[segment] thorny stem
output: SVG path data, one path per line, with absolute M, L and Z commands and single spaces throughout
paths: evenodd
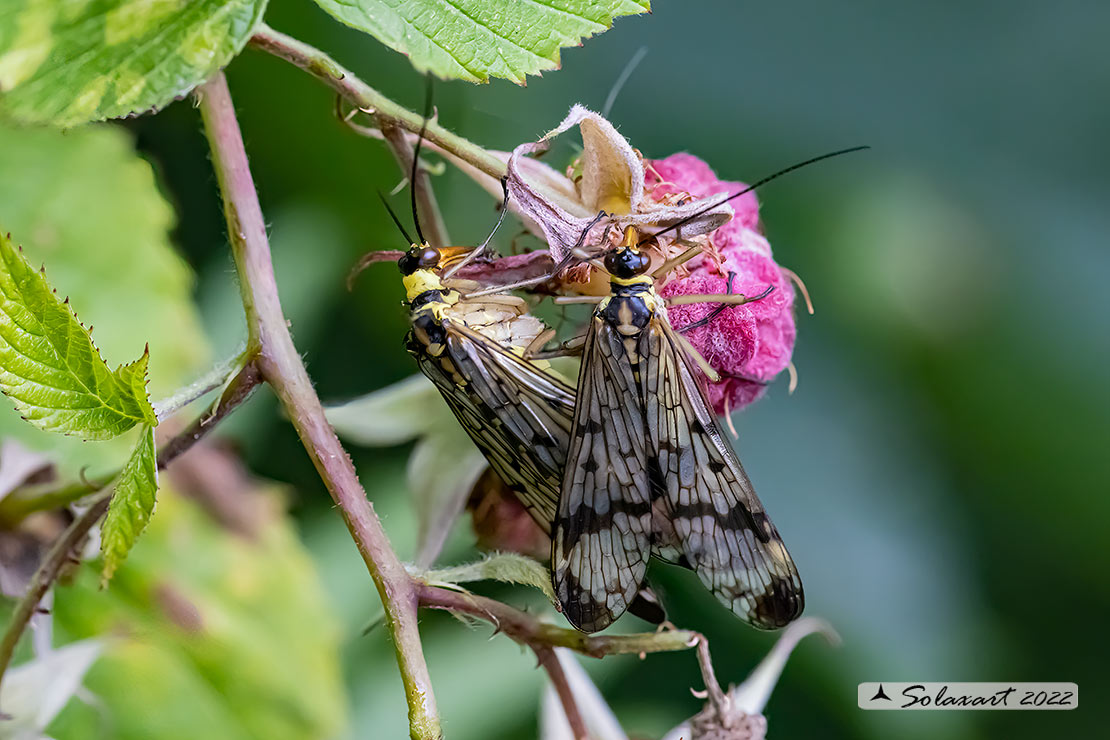
M 621 635 L 588 635 L 578 631 L 543 623 L 530 615 L 504 603 L 485 597 L 425 584 L 417 584 L 417 595 L 422 606 L 470 615 L 491 623 L 496 629 L 520 644 L 534 648 L 563 647 L 594 658 L 615 654 L 640 654 L 688 650 L 696 645 L 698 640 L 705 640 L 699 633 L 687 630 L 667 629 L 652 633 Z
M 709 661 L 708 642 L 701 633 L 685 630 L 665 629 L 652 633 L 606 636 L 591 636 L 578 631 L 546 624 L 528 614 L 501 602 L 473 594 L 421 583 L 417 585 L 417 594 L 420 605 L 484 619 L 514 641 L 532 649 L 542 667 L 546 670 L 563 706 L 575 740 L 588 740 L 589 734 L 554 648 L 561 647 L 595 658 L 618 654 L 635 654 L 643 656 L 647 653 L 677 651 L 697 648 L 699 664 L 709 693 L 718 708 L 726 706 L 727 700 L 715 678 Z
M 245 401 L 261 381 L 257 367 L 252 358 L 247 360 L 238 373 L 228 383 L 222 395 L 212 408 L 193 422 L 190 427 L 163 444 L 158 453 L 158 467 L 163 470 L 171 461 L 198 441 L 229 413 Z M 14 491 L 0 502 L 0 526 L 11 528 L 34 512 L 58 509 L 73 503 L 108 486 L 121 472 L 117 470 L 112 473 L 46 490 L 39 487 L 30 487 Z
M 19 602 L 0 642 L 0 681 L 8 666 L 15 648 L 39 604 L 55 580 L 67 560 L 91 529 L 107 511 L 113 491 L 105 490 L 90 502 L 89 507 L 72 523 L 52 546 L 32 578 L 26 592 Z M 157 455 L 159 468 L 163 468 L 195 444 L 233 410 L 249 397 L 260 381 L 259 373 L 253 362 L 248 362 L 229 384 L 214 409 L 202 415 L 187 429 L 164 444 Z M 113 474 L 98 484 L 100 489 L 106 488 L 117 475 Z
M 286 60 L 321 80 L 355 106 L 373 114 L 379 122 L 385 121 L 415 134 L 419 132 L 423 123 L 422 116 L 404 108 L 369 86 L 322 51 L 262 24 L 250 40 L 251 45 Z M 500 180 L 506 171 L 506 165 L 481 147 L 447 130 L 433 120 L 427 122 L 425 137 L 439 147 L 453 154 L 482 172 Z
M 0 501 L 0 528 L 11 529 L 28 516 L 39 511 L 48 511 L 58 509 L 73 503 L 107 486 L 119 474 L 118 470 L 110 474 L 68 483 L 44 490 L 39 486 L 30 486 L 17 489 Z
M 161 422 L 168 418 L 181 409 L 224 385 L 236 370 L 244 365 L 249 358 L 245 347 L 241 347 L 235 355 L 222 361 L 210 369 L 206 374 L 189 385 L 177 390 L 172 396 L 152 403 L 157 419 Z
M 8 668 L 17 644 L 43 598 L 74 550 L 79 545 L 90 530 L 107 511 L 111 495 L 111 491 L 105 491 L 92 502 L 88 509 L 72 522 L 62 535 L 53 545 L 32 577 L 26 592 L 17 605 L 0 643 L 0 681 Z
M 173 437 L 160 448 L 157 459 L 159 469 L 164 469 L 174 459 L 195 444 L 233 410 L 239 406 L 250 396 L 262 380 L 256 361 L 251 359 L 228 384 L 220 398 L 211 410 L 201 415 L 187 428 Z
M 385 533 L 358 480 L 354 467 L 325 417 L 323 409 L 292 340 L 280 304 L 263 216 L 225 77 L 220 73 L 198 89 L 201 113 L 223 199 L 233 254 L 237 268 L 252 341 L 259 347 L 258 366 L 264 379 L 272 386 L 299 435 L 320 476 L 338 506 L 381 596 L 408 700 L 410 735 L 415 740 L 435 740 L 441 736 L 437 709 L 417 627 L 417 604 L 414 584 L 390 546 Z
M 554 688 L 563 706 L 568 723 L 574 736 L 574 740 L 589 740 L 589 732 L 578 708 L 577 703 L 562 666 L 554 649 L 550 647 L 533 647 L 534 651 L 541 666 L 545 669 Z
M 695 644 L 697 651 L 697 657 L 704 685 L 710 701 L 716 709 L 719 716 L 725 716 L 729 701 L 716 678 L 709 651 L 708 641 L 704 637 L 699 635 L 695 640 Z
M 321 50 L 261 24 L 252 37 L 250 45 L 287 61 L 313 76 L 339 94 L 341 98 L 371 117 L 379 128 L 379 132 L 352 123 L 342 116 L 349 126 L 366 136 L 379 134 L 397 152 L 397 139 L 414 140 L 424 122 L 423 116 L 406 109 L 368 85 Z M 424 138 L 427 148 L 436 151 L 458 167 L 496 198 L 501 199 L 501 180 L 507 173 L 506 163 L 494 153 L 444 128 L 434 119 L 427 122 Z M 537 181 L 530 184 L 547 198 L 565 208 L 580 208 L 558 190 Z M 421 204 L 423 218 L 438 218 L 438 211 L 428 204 Z M 386 135 L 390 126 L 407 133 L 390 142 Z M 446 231 L 440 226 L 440 233 L 446 240 Z

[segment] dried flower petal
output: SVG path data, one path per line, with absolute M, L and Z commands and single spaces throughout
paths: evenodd
M 647 161 L 647 175 L 645 185 L 652 199 L 660 201 L 669 195 L 685 195 L 700 199 L 724 193 L 734 194 L 747 187 L 741 182 L 720 181 L 708 164 L 696 156 L 686 153 L 678 153 L 661 160 L 651 160 Z M 758 230 L 758 202 L 754 191 L 730 201 L 734 214 L 732 220 L 717 231 L 714 236 L 727 239 L 730 234 L 746 229 Z
M 642 158 L 605 118 L 576 104 L 562 123 L 538 141 L 517 146 L 508 160 L 508 186 L 511 207 L 538 225 L 556 261 L 564 258 L 597 213 L 603 210 L 615 217 L 608 223 L 664 228 L 690 217 L 694 217 L 671 235 L 676 238 L 689 238 L 712 231 L 726 222 L 733 211 L 725 202 L 712 207 L 715 201 L 709 198 L 693 199 L 677 203 L 645 197 L 645 170 Z M 572 205 L 557 202 L 551 195 L 551 184 L 557 176 L 548 168 L 543 171 L 544 188 L 537 187 L 533 181 L 538 175 L 536 164 L 524 156 L 545 151 L 554 137 L 574 126 L 580 126 L 583 138 L 583 152 L 579 160 L 582 176 L 577 184 L 565 177 L 574 187 L 579 199 Z M 607 227 L 607 223 L 598 225 L 590 239 L 597 240 Z M 698 212 L 709 207 L 705 213 Z

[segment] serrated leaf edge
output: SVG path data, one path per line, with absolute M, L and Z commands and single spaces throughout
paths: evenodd
M 101 529 L 101 552 L 103 559 L 101 578 L 101 588 L 106 587 L 114 574 L 123 563 L 153 516 L 157 501 L 158 481 L 158 468 L 153 426 L 146 425 L 122 470 L 116 480 L 108 511 Z M 118 542 L 114 532 L 116 520 L 125 515 L 124 507 L 134 508 L 136 502 L 121 494 L 121 487 L 133 480 L 139 485 L 153 483 L 149 510 L 139 509 L 136 516 L 130 517 L 130 524 L 134 530 L 130 540 Z M 139 475 L 146 476 L 149 480 L 139 479 Z
M 128 390 L 141 407 L 142 415 L 138 416 L 108 404 L 100 394 L 93 391 L 65 360 L 54 341 L 43 331 L 42 336 L 47 340 L 67 372 L 86 394 L 100 402 L 101 406 L 123 418 L 133 420 L 134 424 L 118 433 L 123 434 L 136 424 L 146 423 L 156 427 L 158 423 L 146 387 L 148 380 L 149 344 L 145 346 L 143 355 L 132 363 L 121 364 L 113 371 L 105 361 L 91 334 L 92 327 L 85 327 L 70 305 L 68 297 L 59 301 L 55 290 L 48 284 L 44 265 L 36 271 L 27 259 L 21 246 L 13 247 L 10 233 L 0 233 L 0 269 L 10 274 L 14 282 L 18 282 L 11 270 L 10 257 L 26 268 L 28 276 L 39 275 L 52 298 L 86 334 L 92 348 L 94 356 L 122 387 Z M 136 386 L 125 382 L 122 375 L 125 370 L 142 365 L 143 389 L 142 396 L 135 394 Z M 88 440 L 100 440 L 113 438 L 116 434 L 47 429 L 68 436 L 78 436 Z M 26 420 L 24 413 L 45 407 L 28 403 L 2 389 L 3 394 L 12 400 L 21 416 Z M 39 364 L 37 360 L 22 353 L 13 345 L 0 338 L 0 342 L 28 361 Z M 43 383 L 19 375 L 8 368 L 3 368 L 4 372 L 41 387 Z M 24 301 L 19 301 L 32 315 L 37 325 L 42 326 L 41 314 L 35 315 Z M 8 300 L 7 296 L 0 295 L 0 312 Z M 17 285 L 23 298 L 24 291 Z
M 538 60 L 537 69 L 533 71 L 523 70 L 511 65 L 502 56 L 508 75 L 491 75 L 486 71 L 473 69 L 424 31 L 414 26 L 411 21 L 392 8 L 394 18 L 430 45 L 440 50 L 464 74 L 450 75 L 432 69 L 432 65 L 423 63 L 412 57 L 412 48 L 406 48 L 405 38 L 393 39 L 385 38 L 351 20 L 332 13 L 327 4 L 316 3 L 326 12 L 344 25 L 371 36 L 387 47 L 409 58 L 414 68 L 421 73 L 431 73 L 442 80 L 459 79 L 478 84 L 489 84 L 491 77 L 500 77 L 521 86 L 527 86 L 528 75 L 542 77 L 543 72 L 561 69 L 561 49 L 581 47 L 584 41 L 612 28 L 617 18 L 652 12 L 650 2 L 631 1 L 632 8 L 616 10 L 610 14 L 607 22 L 599 22 L 538 0 L 529 0 L 532 4 L 566 15 L 597 27 L 580 34 L 572 34 L 565 44 L 561 43 L 555 48 L 550 58 L 537 53 L 498 33 L 493 29 L 465 13 L 451 2 L 443 1 L 481 31 L 522 51 Z M 341 5 L 352 4 L 334 0 Z M 362 12 L 369 12 L 360 7 Z

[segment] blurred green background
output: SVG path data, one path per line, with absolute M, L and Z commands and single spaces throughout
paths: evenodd
M 782 378 L 758 404 L 736 416 L 741 456 L 807 583 L 807 613 L 828 618 L 845 639 L 839 650 L 813 640 L 799 647 L 767 709 L 771 733 L 778 738 L 1022 738 L 1095 736 L 1105 681 L 1110 584 L 1105 528 L 1110 514 L 1110 387 L 1105 369 L 1110 362 L 1109 299 L 1101 281 L 1110 277 L 1110 182 L 1105 135 L 1110 125 L 1110 66 L 1105 41 L 1110 5 L 1092 2 L 1032 3 L 683 3 L 659 1 L 651 16 L 618 19 L 614 29 L 563 54 L 563 68 L 521 86 L 438 83 L 436 100 L 442 124 L 490 148 L 508 149 L 555 126 L 574 102 L 599 110 L 623 67 L 642 46 L 648 50 L 611 110 L 611 120 L 646 157 L 687 150 L 706 159 L 723 178 L 750 180 L 817 153 L 865 142 L 874 150 L 798 172 L 761 191 L 763 223 L 779 261 L 805 278 L 817 315 L 801 315 L 795 360 L 801 384 L 791 397 Z M 322 399 L 335 402 L 377 389 L 415 371 L 400 342 L 406 328 L 400 284 L 391 266 L 372 267 L 348 293 L 345 272 L 366 250 L 404 247 L 373 195 L 401 179 L 385 147 L 347 131 L 333 116 L 333 96 L 303 72 L 248 49 L 227 71 L 272 237 L 283 303 Z M 265 393 L 221 430 L 240 447 L 254 473 L 290 484 L 293 511 L 339 621 L 351 737 L 405 737 L 402 692 L 386 635 L 359 633 L 379 606 L 361 561 L 294 434 Z M 184 101 L 158 115 L 125 122 L 179 215 L 174 240 L 197 274 L 196 295 L 216 357 L 231 352 L 243 334 L 225 228 L 197 112 Z M 448 617 L 426 613 L 421 628 L 449 738 L 504 740 L 534 737 L 540 681 L 533 657 L 483 627 L 471 631 Z M 1071 712 L 864 713 L 854 705 L 857 682 L 878 681 L 1072 681 L 1083 689 L 1082 708 Z M 588 666 L 631 734 L 656 737 L 700 707 L 686 689 L 700 683 L 690 654 L 590 661 Z M 338 24 L 304 0 L 272 0 L 268 23 L 326 50 L 388 96 L 419 109 L 424 83 L 403 57 Z M 722 681 L 740 682 L 775 640 L 739 624 L 683 573 L 657 576 L 675 622 L 708 633 Z M 408 449 L 352 449 L 360 474 L 402 556 L 411 558 L 415 526 L 402 477 Z M 455 242 L 474 242 L 496 217 L 488 196 L 456 172 L 436 178 L 437 195 Z M 458 537 L 445 558 L 468 558 L 467 537 Z M 495 592 L 519 602 L 518 588 Z

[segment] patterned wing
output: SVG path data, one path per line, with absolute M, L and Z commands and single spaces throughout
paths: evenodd
M 446 351 L 437 358 L 420 351 L 414 351 L 420 369 L 437 387 L 460 423 L 487 459 L 491 467 L 514 493 L 544 532 L 550 533 L 556 510 L 574 404 L 574 391 L 553 376 L 463 325 L 454 322 L 446 324 Z
M 657 452 L 659 473 L 669 516 L 656 522 L 668 522 L 673 531 L 658 533 L 669 546 L 679 551 L 704 583 L 729 609 L 759 629 L 780 628 L 802 614 L 804 599 L 799 574 L 778 533 L 765 512 L 732 447 L 726 442 L 708 405 L 691 364 L 664 318 L 655 317 L 643 335 L 649 366 L 640 376 L 650 443 Z
M 542 469 L 553 476 L 555 491 L 561 480 L 570 438 L 575 402 L 575 392 L 557 377 L 464 325 L 449 323 L 448 328 L 448 349 L 482 401 L 509 430 L 512 435 L 524 443 Z
M 643 415 L 635 375 L 640 355 L 634 339 L 626 339 L 597 316 L 592 321 L 585 344 L 572 434 L 561 491 L 552 550 L 553 583 L 567 620 L 582 631 L 593 632 L 608 626 L 628 608 L 644 579 L 649 557 L 652 510 Z

